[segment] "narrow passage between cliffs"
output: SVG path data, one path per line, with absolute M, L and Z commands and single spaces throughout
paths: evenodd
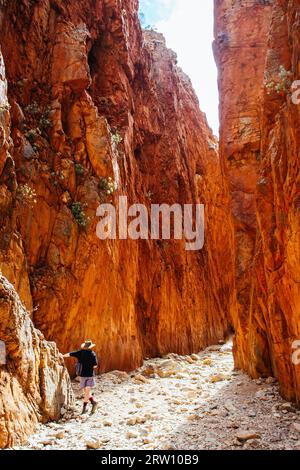
M 128 374 L 117 370 L 97 377 L 96 397 L 99 402 L 99 408 L 96 414 L 81 416 L 81 398 L 77 381 L 73 382 L 76 399 L 76 406 L 72 412 L 66 411 L 60 422 L 39 426 L 35 435 L 30 437 L 25 449 L 144 449 L 169 450 L 184 449 L 189 450 L 208 449 L 294 449 L 298 446 L 299 434 L 300 410 L 296 410 L 279 396 L 278 386 L 274 378 L 253 380 L 240 371 L 234 371 L 232 352 L 232 346 L 229 344 L 212 346 L 200 353 L 185 357 L 171 354 L 163 358 L 147 360 L 140 369 Z

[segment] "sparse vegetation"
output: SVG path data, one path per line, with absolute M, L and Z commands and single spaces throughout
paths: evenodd
M 23 165 L 18 169 L 16 170 L 17 174 L 19 171 L 22 175 L 22 176 L 26 177 L 27 173 L 27 170 L 25 165 Z
M 25 184 L 19 186 L 17 192 L 17 197 L 22 204 L 28 205 L 32 205 L 37 203 L 37 195 L 34 189 L 27 184 Z
M 292 81 L 291 76 L 292 78 L 292 72 L 286 70 L 284 66 L 282 64 L 279 68 L 278 74 L 275 75 L 266 82 L 265 85 L 267 92 L 268 95 L 272 95 L 274 93 L 278 94 L 283 96 L 289 93 L 291 87 Z
M 110 98 L 108 97 L 100 97 L 99 99 L 98 97 L 99 104 L 104 107 L 110 107 L 112 103 Z
M 71 207 L 72 214 L 76 221 L 80 228 L 86 228 L 88 223 L 88 219 L 86 215 L 82 205 L 81 202 L 74 202 Z
M 139 18 L 141 25 L 143 29 L 148 30 L 157 31 L 157 29 L 154 25 L 148 24 L 147 25 L 146 18 L 146 14 L 145 16 L 144 12 L 140 11 L 139 14 Z
M 50 126 L 51 128 L 52 124 L 49 118 L 50 113 L 52 109 L 48 106 L 45 110 L 42 110 L 39 106 L 37 102 L 33 102 L 32 104 L 28 105 L 25 109 L 25 113 L 26 113 L 38 120 L 38 125 L 41 131 L 46 131 Z
M 116 148 L 118 147 L 121 142 L 122 144 L 123 139 L 121 135 L 117 132 L 114 134 L 112 134 L 111 140 L 114 147 Z
M 35 140 L 41 135 L 40 129 L 38 128 L 36 129 L 32 129 L 28 131 L 25 135 L 28 141 L 32 144 L 34 144 Z
M 25 107 L 25 112 L 32 115 L 36 115 L 40 113 L 40 109 L 38 104 L 37 102 L 33 102 L 33 103 Z
M 49 118 L 49 113 L 50 115 L 51 108 L 48 107 L 42 114 L 40 118 L 39 125 L 40 128 L 44 131 L 46 131 L 48 128 L 52 127 L 52 124 Z
M 112 196 L 115 191 L 116 191 L 117 187 L 116 183 L 113 181 L 111 177 L 107 178 L 102 177 L 99 181 L 98 187 L 100 192 L 101 202 L 105 202 L 109 196 Z
M 51 181 L 54 186 L 57 186 L 58 184 L 58 182 L 56 178 L 56 172 L 51 172 Z
M 144 29 L 147 31 L 152 31 L 156 32 L 159 30 L 154 26 L 149 24 L 145 26 L 144 25 Z
M 52 171 L 50 175 L 51 175 L 52 183 L 54 186 L 58 186 L 58 185 L 60 181 L 64 181 L 65 177 L 61 171 L 56 171 L 58 172 Z
M 99 184 L 99 190 L 103 192 L 108 196 L 113 194 L 114 193 L 116 189 L 116 185 L 110 176 L 108 179 L 103 177 L 103 178 L 100 179 Z
M 75 171 L 76 175 L 81 176 L 85 175 L 84 174 L 84 167 L 80 164 L 77 163 L 73 166 L 75 167 Z

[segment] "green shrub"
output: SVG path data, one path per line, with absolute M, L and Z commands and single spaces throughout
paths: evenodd
M 116 188 L 116 185 L 110 176 L 108 179 L 103 177 L 104 178 L 100 178 L 99 185 L 99 190 L 109 196 L 110 195 L 111 195 L 115 192 Z
M 114 147 L 118 147 L 118 146 L 123 140 L 122 136 L 117 132 L 114 134 L 112 134 L 111 141 L 112 139 L 112 143 Z
M 106 202 L 107 198 L 110 196 L 112 196 L 115 191 L 116 191 L 117 187 L 116 183 L 113 181 L 111 177 L 107 178 L 102 177 L 99 181 L 98 187 L 100 192 L 100 196 L 101 202 Z
M 75 219 L 78 225 L 82 228 L 86 228 L 87 224 L 88 224 L 88 220 L 84 211 L 82 204 L 79 202 L 74 202 L 71 207 L 71 209 L 73 216 Z
M 56 186 L 58 185 L 60 181 L 64 181 L 65 177 L 63 173 L 60 171 L 54 172 L 56 171 L 53 171 L 50 173 L 51 177 L 51 182 Z
M 75 173 L 79 176 L 85 175 L 84 174 L 84 167 L 80 164 L 76 163 L 75 166 Z

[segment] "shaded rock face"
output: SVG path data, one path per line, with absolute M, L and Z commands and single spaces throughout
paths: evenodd
M 274 374 L 280 381 L 282 393 L 289 399 L 300 400 L 300 368 L 292 362 L 292 342 L 300 338 L 299 307 L 300 298 L 299 287 L 299 219 L 299 105 L 293 104 L 290 85 L 293 80 L 299 80 L 299 21 L 300 1 L 251 1 L 244 5 L 242 1 L 215 1 L 215 52 L 220 74 L 221 120 L 220 149 L 231 196 L 232 223 L 234 228 L 236 293 L 237 297 L 233 315 L 233 321 L 236 332 L 235 357 L 236 365 L 246 370 L 253 376 Z
M 69 407 L 73 402 L 73 395 L 69 375 L 55 344 L 45 341 L 44 336 L 34 327 L 29 314 L 22 304 L 14 288 L 2 275 L 0 281 L 0 336 L 4 352 L 0 367 L 0 447 L 12 446 L 21 442 L 33 431 L 38 421 L 45 421 L 59 418 L 62 406 Z
M 10 156 L 3 160 L 0 197 L 4 224 L 1 234 L 1 268 L 17 290 L 28 309 L 34 308 L 33 323 L 63 351 L 73 350 L 88 336 L 96 343 L 102 370 L 119 369 L 130 370 L 141 364 L 143 357 L 161 355 L 171 351 L 183 354 L 196 351 L 224 337 L 229 329 L 228 311 L 232 302 L 233 267 L 231 263 L 227 191 L 219 161 L 216 141 L 208 127 L 189 80 L 177 66 L 175 54 L 168 50 L 162 35 L 152 32 L 142 33 L 138 19 L 138 1 L 91 0 L 87 1 L 26 0 L 5 3 L 1 10 L 1 45 L 7 74 L 11 123 Z M 203 251 L 187 252 L 183 241 L 100 241 L 96 236 L 96 209 L 101 201 L 117 203 L 119 195 L 127 195 L 129 203 L 200 203 L 205 204 L 206 241 Z M 103 189 L 109 177 L 119 185 L 113 195 L 108 196 Z

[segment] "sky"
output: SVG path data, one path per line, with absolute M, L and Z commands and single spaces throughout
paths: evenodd
M 212 51 L 213 31 L 213 0 L 140 0 L 140 10 L 144 15 L 144 25 L 149 25 L 154 26 L 166 36 L 167 45 L 177 53 L 178 57 L 178 64 L 191 79 L 195 90 L 199 99 L 201 110 L 205 112 L 210 126 L 218 136 L 219 128 L 218 105 L 217 71 Z

